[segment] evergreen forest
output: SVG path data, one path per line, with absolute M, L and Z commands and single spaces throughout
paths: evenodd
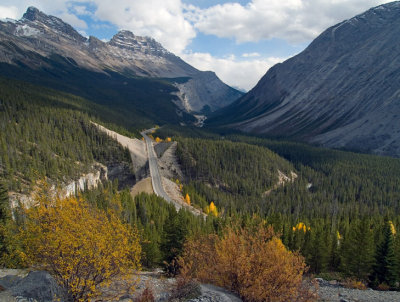
M 271 241 L 279 247 L 281 243 L 290 251 L 302 255 L 308 268 L 308 273 L 326 278 L 349 279 L 379 289 L 399 289 L 400 275 L 400 237 L 396 234 L 400 226 L 400 159 L 323 148 L 297 143 L 243 135 L 237 133 L 186 127 L 163 126 L 153 135 L 165 139 L 170 136 L 178 144 L 176 153 L 184 178 L 173 180 L 180 185 L 181 193 L 191 205 L 209 214 L 205 220 L 185 210 L 176 211 L 174 207 L 155 195 L 142 194 L 132 197 L 128 188 L 118 190 L 118 183 L 108 181 L 75 197 L 84 199 L 94 208 L 105 213 L 115 212 L 123 223 L 137 229 L 141 248 L 140 263 L 145 268 L 163 267 L 170 275 L 176 274 L 182 266 L 177 259 L 187 252 L 186 247 L 202 236 L 221 236 L 228 229 L 230 235 L 249 236 L 248 229 L 255 229 L 261 225 L 272 225 L 271 238 L 278 236 L 280 241 Z M 131 163 L 130 153 L 94 126 L 94 121 L 127 136 L 137 136 L 141 129 L 119 116 L 118 110 L 110 110 L 103 104 L 97 104 L 75 95 L 8 79 L 0 78 L 0 236 L 1 264 L 17 268 L 26 265 L 18 252 L 24 248 L 13 239 L 17 227 L 23 225 L 24 215 L 14 208 L 14 224 L 10 228 L 11 212 L 8 206 L 8 192 L 29 193 L 40 180 L 46 179 L 53 183 L 65 183 L 91 171 L 93 164 L 97 162 L 107 165 L 114 163 Z M 234 233 L 238 226 L 244 230 Z
M 305 258 L 310 272 L 328 278 L 353 278 L 358 281 L 376 287 L 383 284 L 393 288 L 400 279 L 400 237 L 395 235 L 400 223 L 400 160 L 396 158 L 384 157 L 316 147 L 299 143 L 273 140 L 230 133 L 221 134 L 197 129 L 188 129 L 180 130 L 175 127 L 160 129 L 158 133 L 159 137 L 172 136 L 178 143 L 177 154 L 186 177 L 183 188 L 191 197 L 191 203 L 203 208 L 212 201 L 225 217 L 237 218 L 245 225 L 253 224 L 257 221 L 273 225 L 275 231 L 279 233 L 284 244 L 292 251 L 300 251 Z M 278 184 L 278 176 L 280 171 L 288 177 L 285 182 Z

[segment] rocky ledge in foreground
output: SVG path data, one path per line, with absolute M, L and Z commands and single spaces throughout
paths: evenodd
M 318 291 L 319 297 L 319 301 L 334 302 L 396 302 L 400 301 L 400 292 L 392 291 L 378 291 L 370 289 L 364 290 L 346 288 L 336 281 L 327 281 L 317 277 L 316 281 L 318 281 L 319 287 Z

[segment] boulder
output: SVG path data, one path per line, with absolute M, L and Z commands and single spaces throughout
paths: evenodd
M 14 297 L 21 297 L 25 298 L 29 300 L 35 300 L 39 302 L 63 301 L 56 298 L 63 298 L 63 291 L 52 276 L 48 272 L 42 271 L 34 271 L 29 273 L 26 277 L 19 280 L 15 279 L 5 277 L 0 280 L 0 282 L 5 282 L 2 284 L 8 284 L 12 286 L 6 289 L 9 289 Z

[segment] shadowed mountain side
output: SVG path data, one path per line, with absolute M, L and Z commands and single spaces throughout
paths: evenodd
M 223 125 L 249 132 L 277 137 L 282 137 L 319 144 L 329 147 L 336 147 L 393 156 L 400 156 L 400 124 L 398 120 L 400 113 L 400 53 L 400 2 L 394 2 L 373 8 L 362 14 L 329 28 L 318 37 L 300 54 L 271 68 L 251 91 L 234 103 L 218 112 L 208 121 L 208 125 Z

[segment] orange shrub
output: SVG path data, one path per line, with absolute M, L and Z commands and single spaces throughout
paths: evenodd
M 303 258 L 299 254 L 288 251 L 270 227 L 266 228 L 261 225 L 254 230 L 228 228 L 222 237 L 210 235 L 199 238 L 194 238 L 186 243 L 183 254 L 179 261 L 182 268 L 181 272 L 184 277 L 190 276 L 202 282 L 208 282 L 228 289 L 239 294 L 246 301 L 301 301 L 303 288 L 302 277 L 306 266 Z

